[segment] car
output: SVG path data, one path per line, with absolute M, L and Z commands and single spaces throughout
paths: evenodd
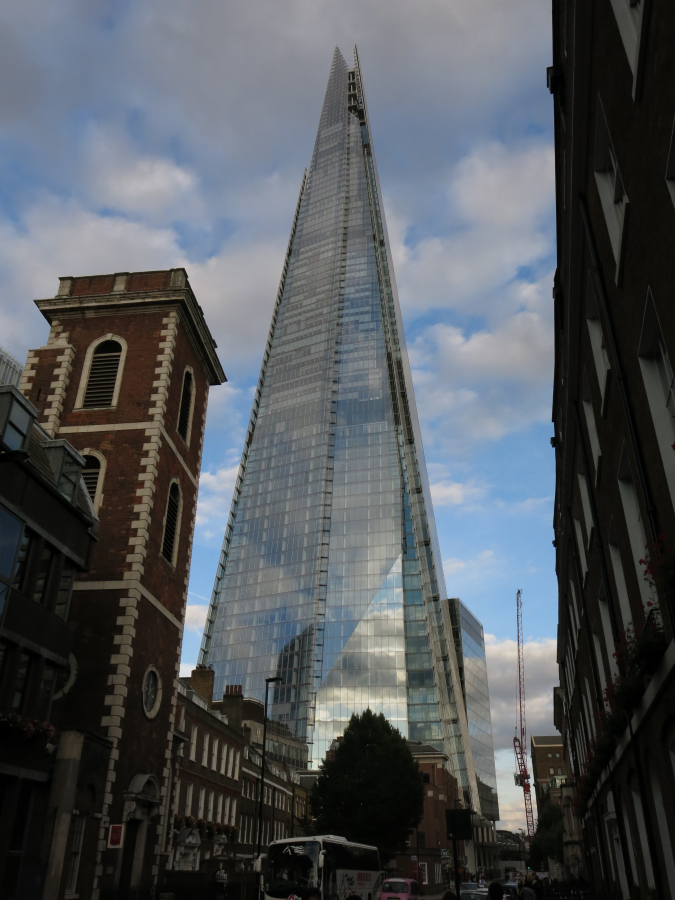
M 462 890 L 460 894 L 460 900 L 484 900 L 488 895 L 487 889 L 479 888 L 468 890 Z
M 516 900 L 518 894 L 519 886 L 517 882 L 510 881 L 506 882 L 502 885 L 504 893 L 504 897 L 508 897 L 512 900 Z
M 384 879 L 379 900 L 421 900 L 419 884 L 416 880 L 402 877 L 393 877 Z

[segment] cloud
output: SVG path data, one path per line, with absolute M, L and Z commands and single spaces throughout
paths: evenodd
M 197 526 L 202 526 L 213 520 L 225 521 L 229 514 L 232 495 L 239 469 L 239 462 L 235 465 L 221 468 L 214 472 L 202 471 L 200 478 L 200 486 L 196 520 Z
M 524 283 L 520 295 L 504 290 L 526 268 L 542 262 L 551 252 L 553 241 L 551 214 L 554 204 L 553 150 L 549 143 L 540 142 L 512 148 L 497 142 L 477 147 L 457 163 L 445 198 L 453 220 L 448 234 L 426 237 L 415 243 L 408 238 L 405 227 L 397 222 L 394 231 L 396 238 L 392 248 L 402 302 L 407 313 L 418 314 L 429 309 L 449 308 L 473 315 L 488 313 L 493 319 L 501 308 L 510 309 L 527 301 L 528 282 Z M 477 353 L 481 349 L 484 338 L 478 342 Z
M 180 665 L 179 677 L 184 678 L 188 678 L 191 676 L 192 670 L 196 667 L 196 663 L 188 662 L 181 662 Z
M 512 749 L 517 709 L 517 642 L 508 638 L 500 640 L 488 632 L 485 636 L 485 646 L 487 659 L 491 714 L 495 749 Z M 553 724 L 553 706 L 552 695 L 553 687 L 559 683 L 558 665 L 556 660 L 557 642 L 553 637 L 534 641 L 524 641 L 524 652 L 527 735 L 537 734 L 544 735 L 557 733 Z
M 186 607 L 185 624 L 185 629 L 199 632 L 203 632 L 204 624 L 208 610 L 208 604 L 194 604 L 188 603 Z
M 491 550 L 485 550 L 472 559 L 461 560 L 456 558 L 452 558 L 443 561 L 443 568 L 446 578 L 451 575 L 467 569 L 480 569 L 482 575 L 486 573 L 485 572 L 490 566 L 494 559 L 494 552 Z
M 464 505 L 480 499 L 485 496 L 487 490 L 484 486 L 473 483 L 466 483 L 441 481 L 430 484 L 430 488 L 433 502 L 435 507 Z

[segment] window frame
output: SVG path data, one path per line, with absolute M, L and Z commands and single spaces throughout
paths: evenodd
M 86 352 L 73 411 L 93 412 L 99 409 L 115 409 L 118 404 L 128 347 L 125 339 L 117 334 L 109 333 L 98 338 L 89 345 Z M 94 353 L 97 346 L 108 340 L 112 340 L 118 342 L 122 348 L 116 378 L 111 407 L 94 407 L 85 409 L 83 405 L 87 387 Z
M 593 156 L 593 167 L 596 184 L 616 265 L 615 274 L 616 285 L 620 283 L 625 244 L 626 223 L 628 216 L 629 201 L 609 129 L 599 93 L 597 99 L 596 122 Z
M 168 486 L 162 526 L 162 538 L 160 543 L 159 554 L 162 559 L 173 568 L 176 569 L 178 550 L 180 538 L 181 524 L 183 508 L 183 492 L 181 484 L 177 477 L 173 477 Z M 171 494 L 171 490 L 174 483 L 178 488 L 178 508 L 176 520 L 176 527 L 173 544 L 171 561 L 163 553 L 165 540 L 167 519 Z
M 196 395 L 196 386 L 194 370 L 191 366 L 187 365 L 184 370 L 181 385 L 177 419 L 176 420 L 176 432 L 188 449 L 190 446 Z M 188 372 L 191 377 L 190 404 L 188 415 L 188 420 L 185 437 L 180 433 L 180 421 L 185 381 Z
M 632 99 L 637 100 L 643 66 L 645 26 L 644 11 L 647 0 L 610 0 L 623 45 L 633 77 L 632 92 Z
M 97 514 L 103 502 L 103 487 L 107 465 L 107 461 L 104 455 L 94 448 L 87 448 L 81 451 L 81 456 L 85 457 L 90 456 L 96 458 L 100 464 L 99 474 L 94 497 L 92 500 L 92 504 Z

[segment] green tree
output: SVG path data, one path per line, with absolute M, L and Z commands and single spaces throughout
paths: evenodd
M 321 764 L 321 772 L 310 796 L 317 834 L 337 834 L 353 841 L 377 846 L 384 858 L 404 849 L 409 833 L 419 824 L 423 812 L 424 792 L 422 776 L 405 740 L 397 729 L 393 728 L 382 714 L 376 715 L 369 708 L 360 715 L 353 714 L 333 758 Z
M 548 857 L 563 863 L 563 812 L 561 807 L 549 801 L 543 804 L 534 838 L 530 847 L 529 858 L 529 867 L 536 871 L 548 870 Z

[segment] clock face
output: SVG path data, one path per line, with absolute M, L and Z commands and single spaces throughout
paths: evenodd
M 152 670 L 147 673 L 143 689 L 143 701 L 146 712 L 151 712 L 156 702 L 158 691 L 158 678 L 156 673 Z

